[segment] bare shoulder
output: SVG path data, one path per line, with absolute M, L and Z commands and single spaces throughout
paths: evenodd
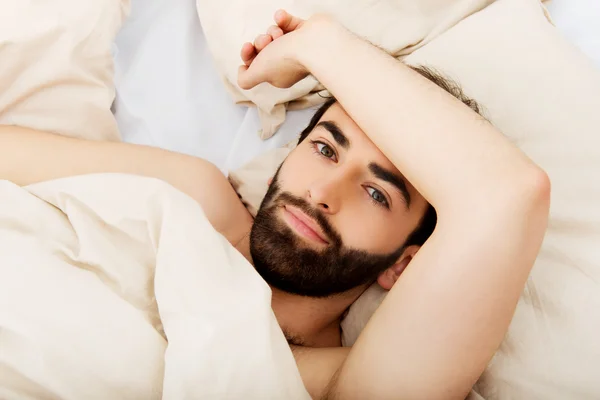
M 291 348 L 298 368 L 304 384 L 307 390 L 313 399 L 327 399 L 332 388 L 335 384 L 337 374 L 347 357 L 351 349 L 350 347 L 312 348 L 292 345 Z
M 186 193 L 199 203 L 212 225 L 235 246 L 248 235 L 254 219 L 247 210 L 225 175 L 213 164 L 200 158 L 179 155 L 177 170 L 181 173 L 180 179 L 184 181 L 179 183 Z

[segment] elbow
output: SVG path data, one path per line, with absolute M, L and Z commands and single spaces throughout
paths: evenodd
M 517 194 L 519 202 L 530 212 L 535 212 L 547 216 L 549 213 L 551 194 L 551 182 L 547 173 L 541 168 L 537 166 L 532 166 L 527 172 L 523 173 L 520 179 L 519 192 Z
M 547 229 L 549 220 L 551 199 L 551 181 L 547 173 L 542 168 L 536 167 L 530 178 L 530 190 L 531 190 L 528 213 L 529 211 L 528 219 L 532 224 L 539 223 L 540 236 L 543 238 Z
M 499 225 L 510 220 L 524 220 L 535 221 L 546 226 L 550 208 L 551 182 L 547 173 L 537 165 L 531 164 L 495 179 L 488 179 L 484 188 L 480 185 L 477 195 L 472 197 L 471 202 L 463 202 L 460 207 L 455 206 L 454 210 L 461 210 L 453 216 L 462 214 L 462 218 L 467 218 L 471 220 L 488 221 L 496 221 Z
M 500 189 L 503 194 L 495 197 L 495 205 L 488 209 L 488 219 L 495 222 L 496 227 L 506 227 L 516 224 L 520 226 L 527 232 L 529 237 L 543 236 L 547 228 L 550 210 L 551 190 L 551 182 L 547 173 L 538 166 L 533 165 L 521 171 Z

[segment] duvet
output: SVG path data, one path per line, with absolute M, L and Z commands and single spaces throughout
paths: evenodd
M 292 355 L 270 307 L 271 290 L 246 260 L 212 227 L 195 201 L 163 182 L 153 179 L 114 174 L 77 176 L 22 188 L 6 181 L 0 181 L 0 392 L 1 399 L 258 399 L 308 399 Z

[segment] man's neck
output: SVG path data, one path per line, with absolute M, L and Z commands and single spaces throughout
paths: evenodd
M 281 291 L 272 287 L 272 308 L 280 326 L 292 344 L 314 347 L 332 347 L 341 346 L 341 337 L 340 324 L 343 314 L 353 301 L 361 295 L 359 291 L 326 298 L 316 298 L 300 296 Z

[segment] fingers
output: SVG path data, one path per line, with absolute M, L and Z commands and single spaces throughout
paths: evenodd
M 257 53 L 255 46 L 251 43 L 247 42 L 242 47 L 240 56 L 245 65 L 250 65 L 254 59 L 256 57 Z
M 275 20 L 278 25 L 273 25 L 268 28 L 266 34 L 258 35 L 255 39 L 254 43 L 244 43 L 241 50 L 240 55 L 242 60 L 246 66 L 250 66 L 253 61 L 260 52 L 273 41 L 281 37 L 286 33 L 299 28 L 304 21 L 302 19 L 295 17 L 283 10 L 278 10 L 275 15 Z
M 274 20 L 284 33 L 287 33 L 295 30 L 301 27 L 301 26 L 304 21 L 300 18 L 294 16 L 288 13 L 284 10 L 281 9 L 276 12 L 274 16 Z
M 254 46 L 256 50 L 257 53 L 263 50 L 267 45 L 273 41 L 273 39 L 271 35 L 265 34 L 264 34 L 257 36 L 257 37 L 254 42 Z
M 267 34 L 271 36 L 273 40 L 275 40 L 284 35 L 284 33 L 282 29 L 275 25 L 273 25 L 269 27 L 267 31 Z
M 240 54 L 241 58 L 245 65 L 250 65 L 259 52 L 263 50 L 267 45 L 273 41 L 273 38 L 271 34 L 263 34 L 256 37 L 254 43 L 250 43 L 248 42 L 243 44 Z M 276 29 L 269 28 L 273 33 L 277 35 Z M 283 31 L 279 36 L 283 35 Z M 274 27 L 278 29 L 280 28 Z

